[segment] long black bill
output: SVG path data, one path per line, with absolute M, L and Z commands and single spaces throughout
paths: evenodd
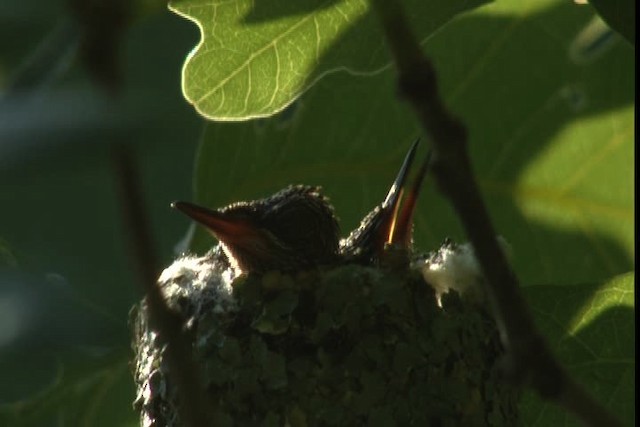
M 406 181 L 413 163 L 419 142 L 419 139 L 414 142 L 406 156 L 397 176 L 392 185 L 382 205 L 382 218 L 375 233 L 378 244 L 377 252 L 381 253 L 386 244 L 409 248 L 411 242 L 414 213 L 425 176 L 429 166 L 432 152 L 429 152 L 417 173 L 407 196 L 403 199 Z
M 405 200 L 401 211 L 397 212 L 398 207 L 396 205 L 396 213 L 394 216 L 393 221 L 389 228 L 387 243 L 391 245 L 399 245 L 407 248 L 411 243 L 412 237 L 413 220 L 418 198 L 428 169 L 431 163 L 431 151 L 429 151 L 425 159 L 421 165 L 414 179 L 412 187 Z
M 237 245 L 257 236 L 258 232 L 257 227 L 243 218 L 235 218 L 223 212 L 202 207 L 188 202 L 178 201 L 171 203 L 171 207 L 178 210 L 203 226 L 217 238 L 225 243 L 232 245 Z

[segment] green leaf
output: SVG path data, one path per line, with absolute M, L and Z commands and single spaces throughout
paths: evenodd
M 597 55 L 577 62 L 567 49 L 595 17 L 590 8 L 577 8 L 563 1 L 505 0 L 464 15 L 430 38 L 425 48 L 436 64 L 441 90 L 449 107 L 468 125 L 470 150 L 478 179 L 498 231 L 511 244 L 515 269 L 524 285 L 593 283 L 633 269 L 634 252 L 634 187 L 633 182 L 635 62 L 633 49 L 619 40 Z M 344 236 L 374 205 L 381 202 L 413 139 L 420 134 L 412 112 L 395 97 L 395 70 L 388 69 L 371 77 L 336 73 L 317 83 L 305 96 L 274 118 L 243 123 L 214 123 L 207 125 L 197 158 L 195 184 L 196 200 L 205 206 L 218 207 L 235 201 L 265 197 L 291 183 L 322 185 L 336 207 Z M 453 212 L 428 179 L 416 213 L 416 242 L 419 249 L 432 250 L 446 237 L 465 239 Z M 212 238 L 199 229 L 193 247 L 201 251 L 214 244 Z
M 605 22 L 612 28 L 626 38 L 628 42 L 635 46 L 635 0 L 590 0 L 589 2 L 596 10 Z
M 634 333 L 632 319 L 633 277 L 611 278 L 634 269 L 634 135 L 635 51 L 619 39 L 611 38 L 594 50 L 584 48 L 584 33 L 602 31 L 599 20 L 589 8 L 578 8 L 561 0 L 504 0 L 462 16 L 428 39 L 425 47 L 436 66 L 444 100 L 468 126 L 471 155 L 480 185 L 499 233 L 511 244 L 513 265 L 526 290 L 544 334 L 549 337 L 559 356 L 585 386 L 626 421 L 633 420 Z M 394 93 L 396 77 L 390 68 L 378 74 L 365 76 L 338 74 L 327 76 L 287 109 L 271 119 L 239 124 L 208 124 L 197 159 L 195 187 L 197 201 L 214 208 L 234 201 L 264 197 L 291 183 L 321 184 L 335 205 L 345 235 L 376 204 L 381 202 L 412 140 L 420 133 L 409 108 L 399 103 Z M 446 235 L 462 241 L 464 237 L 454 213 L 428 184 L 417 211 L 415 232 L 418 247 L 427 250 L 436 247 Z M 553 425 L 568 421 L 569 415 L 529 398 L 523 406 L 526 422 Z M 193 245 L 200 251 L 214 242 L 199 230 Z M 579 283 L 607 283 L 602 286 L 583 286 Z
M 187 59 L 183 69 L 182 85 L 185 96 L 205 118 L 222 121 L 239 120 L 268 116 L 283 109 L 325 75 L 338 71 L 346 71 L 352 74 L 370 74 L 381 70 L 389 60 L 375 17 L 369 11 L 368 1 L 362 0 L 234 0 L 171 0 L 170 9 L 197 23 L 201 31 L 201 41 Z M 424 40 L 460 12 L 478 6 L 488 0 L 466 0 L 444 1 L 407 0 L 406 3 L 420 39 Z
M 567 288 L 562 286 L 540 286 L 527 288 L 526 292 L 534 312 L 538 325 L 556 354 L 575 379 L 581 384 L 600 402 L 608 408 L 626 425 L 634 426 L 635 414 L 634 398 L 635 384 L 634 272 L 615 278 L 601 285 L 584 285 Z M 537 426 L 560 425 L 569 426 L 580 425 L 577 420 L 554 405 L 542 401 L 535 395 L 528 393 L 521 405 L 526 425 Z

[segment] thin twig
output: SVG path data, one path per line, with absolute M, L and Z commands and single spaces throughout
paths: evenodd
M 156 282 L 157 266 L 148 221 L 144 214 L 145 211 L 138 178 L 131 154 L 125 145 L 115 145 L 113 149 L 114 168 L 118 181 L 123 214 L 132 246 L 134 258 L 139 268 L 146 296 L 150 322 L 159 333 L 160 339 L 167 344 L 165 354 L 169 367 L 169 374 L 177 389 L 179 400 L 178 411 L 181 419 L 186 426 L 193 427 L 213 426 L 215 411 L 215 405 L 206 398 L 204 389 L 198 376 L 193 356 L 191 343 L 182 328 L 183 320 L 168 307 Z
M 572 380 L 554 356 L 534 325 L 532 316 L 519 288 L 518 281 L 496 239 L 496 234 L 474 178 L 470 159 L 467 150 L 467 131 L 464 125 L 447 110 L 438 92 L 435 71 L 431 63 L 425 56 L 397 0 L 372 0 L 372 4 L 379 17 L 399 74 L 400 93 L 409 102 L 427 134 L 431 137 L 434 154 L 432 170 L 440 190 L 452 203 L 471 243 L 488 282 L 487 290 L 502 339 L 507 351 L 507 375 L 517 383 L 523 383 L 533 388 L 544 398 L 555 402 L 576 415 L 585 425 L 602 426 L 616 426 L 620 423 L 601 405 Z

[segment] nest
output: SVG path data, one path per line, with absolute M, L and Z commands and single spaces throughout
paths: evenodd
M 344 265 L 289 275 L 274 271 L 258 276 L 241 276 L 232 280 L 228 271 L 217 262 L 219 254 L 214 251 L 202 258 L 188 257 L 179 259 L 163 273 L 159 281 L 169 306 L 181 314 L 193 341 L 194 352 L 207 392 L 219 407 L 219 426 L 509 426 L 517 424 L 519 392 L 500 378 L 497 363 L 503 353 L 495 324 L 484 305 L 452 290 L 438 298 L 419 268 L 389 270 L 355 265 Z M 177 396 L 156 334 L 148 324 L 146 304 L 143 300 L 134 317 L 135 380 L 138 390 L 137 406 L 144 426 L 180 426 Z

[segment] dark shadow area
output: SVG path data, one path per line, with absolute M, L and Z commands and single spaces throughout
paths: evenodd
M 3 370 L 5 379 L 0 386 L 0 405 L 21 400 L 39 391 L 54 378 L 60 361 L 77 351 L 94 355 L 107 354 L 118 348 L 122 351 L 127 347 L 122 337 L 129 335 L 126 319 L 114 318 L 93 301 L 82 300 L 77 290 L 58 275 L 50 274 L 43 277 L 38 277 L 15 270 L 1 269 L 0 274 L 0 298 L 3 302 L 3 323 L 0 327 L 2 339 L 0 343 L 0 358 L 4 366 Z M 27 367 L 28 375 L 16 366 Z

